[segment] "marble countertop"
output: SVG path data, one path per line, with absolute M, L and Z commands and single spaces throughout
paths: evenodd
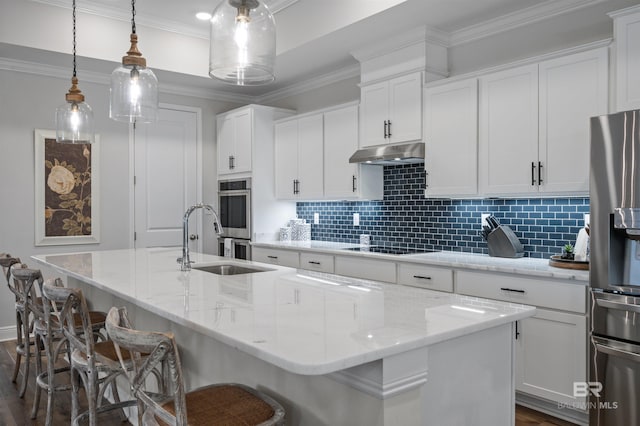
M 32 256 L 36 262 L 53 268 L 59 273 L 75 278 L 158 315 L 216 339 L 291 372 L 306 375 L 327 374 L 535 315 L 533 307 L 390 284 L 381 283 L 196 253 L 191 254 L 195 269 L 199 266 L 231 263 L 268 269 L 263 272 L 230 276 L 223 276 L 194 269 L 189 272 L 181 272 L 176 260 L 181 250 L 173 248 L 99 251 L 81 253 L 53 254 Z
M 492 257 L 488 255 L 450 251 L 442 251 L 431 253 L 398 255 L 346 250 L 347 248 L 362 247 L 358 244 L 321 241 L 294 241 L 288 242 L 274 241 L 252 242 L 253 247 L 258 247 L 320 252 L 343 255 L 358 256 L 367 256 L 389 260 L 443 266 L 454 268 L 501 272 L 558 279 L 573 280 L 576 284 L 588 286 L 589 282 L 589 271 L 565 269 L 550 266 L 547 259 L 540 259 L 524 257 L 516 259 Z

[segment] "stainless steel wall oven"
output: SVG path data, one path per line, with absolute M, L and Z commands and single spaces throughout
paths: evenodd
M 237 238 L 251 240 L 251 178 L 240 179 L 218 180 L 219 206 L 219 214 L 225 237 Z

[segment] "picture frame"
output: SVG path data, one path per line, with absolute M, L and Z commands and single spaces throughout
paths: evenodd
M 35 188 L 35 246 L 86 244 L 96 244 L 100 242 L 100 195 L 99 191 L 100 183 L 99 157 L 100 153 L 100 137 L 96 134 L 93 144 L 63 144 L 55 142 L 56 136 L 54 130 L 34 129 Z

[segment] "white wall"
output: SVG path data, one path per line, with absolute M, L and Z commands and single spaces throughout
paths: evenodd
M 82 71 L 78 72 L 81 89 L 94 112 L 96 133 L 100 134 L 101 146 L 100 159 L 101 239 L 100 244 L 36 247 L 34 243 L 34 128 L 55 130 L 54 116 L 56 107 L 64 102 L 64 97 L 70 86 L 70 80 L 0 69 L 0 252 L 8 252 L 34 267 L 40 267 L 29 258 L 33 255 L 46 253 L 129 248 L 131 234 L 129 195 L 131 180 L 129 174 L 129 141 L 128 124 L 113 121 L 108 118 L 109 101 L 108 96 L 109 88 L 104 84 L 82 82 Z M 160 102 L 202 108 L 203 172 L 203 202 L 217 204 L 216 173 L 215 114 L 234 108 L 238 105 L 197 98 L 165 94 L 160 93 Z M 0 338 L 16 338 L 13 329 L 6 329 L 15 325 L 15 316 L 12 296 L 4 284 L 0 282 Z M 216 248 L 215 235 L 205 226 L 204 251 L 213 254 Z M 43 270 L 45 278 L 55 275 L 53 271 Z M 8 336 L 3 331 L 10 332 Z

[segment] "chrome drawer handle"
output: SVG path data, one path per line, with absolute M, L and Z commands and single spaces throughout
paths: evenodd
M 600 299 L 599 297 L 595 299 L 597 305 L 607 308 L 620 310 L 638 313 L 640 313 L 640 306 L 638 305 L 622 303 L 609 300 Z
M 517 289 L 505 288 L 501 288 L 499 289 L 503 291 L 514 292 L 524 294 L 527 292 L 524 290 Z
M 595 341 L 595 345 L 598 351 L 610 355 L 619 357 L 624 358 L 628 360 L 636 362 L 640 362 L 640 354 L 609 346 L 596 342 Z
M 414 278 L 427 280 L 431 280 L 433 278 L 429 276 L 413 275 L 413 276 Z

